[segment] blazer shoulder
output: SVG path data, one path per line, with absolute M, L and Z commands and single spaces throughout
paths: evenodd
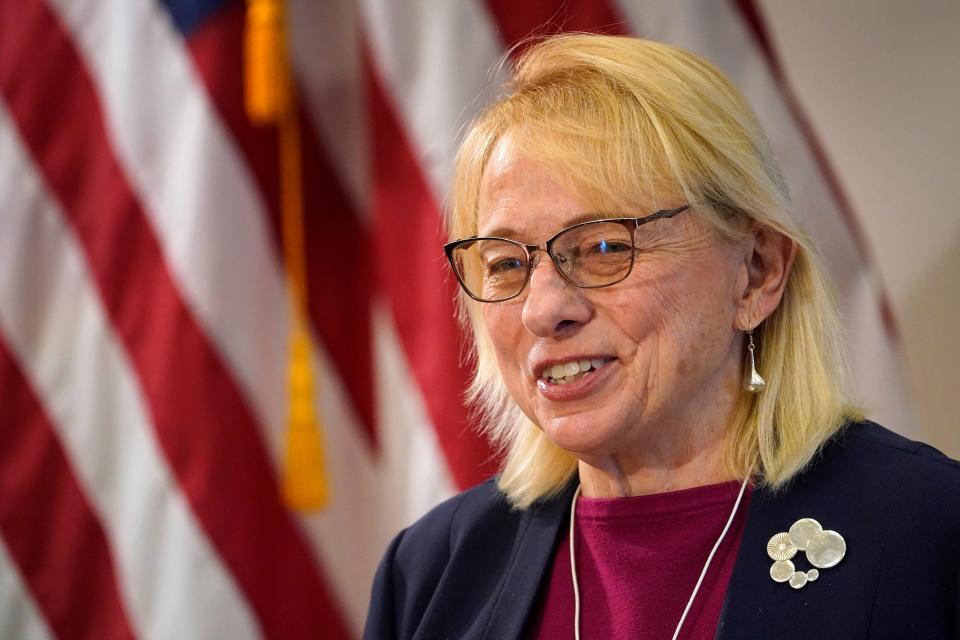
M 467 637 L 466 628 L 482 619 L 498 592 L 498 586 L 507 572 L 512 551 L 524 530 L 524 522 L 532 512 L 513 509 L 493 478 L 443 502 L 398 535 L 389 546 L 375 577 L 364 638 L 398 637 L 411 638 L 429 629 L 438 636 Z
M 454 547 L 461 543 L 464 534 L 475 528 L 484 528 L 485 522 L 509 520 L 519 517 L 519 512 L 513 510 L 496 484 L 494 477 L 446 500 L 432 509 L 400 534 L 401 539 L 396 549 L 398 557 L 403 558 L 410 555 L 419 556 L 422 549 L 429 555 L 420 559 L 436 561 L 448 557 Z
M 852 454 L 867 462 L 875 474 L 895 474 L 899 477 L 895 494 L 889 497 L 896 499 L 907 512 L 927 506 L 932 510 L 945 510 L 936 520 L 943 524 L 950 520 L 954 531 L 960 533 L 960 462 L 950 458 L 930 445 L 909 439 L 872 422 L 867 421 L 848 425 L 837 437 L 835 445 L 847 454 Z
M 925 443 L 909 439 L 871 421 L 848 424 L 840 433 L 837 438 L 839 446 L 854 448 L 861 454 L 890 459 L 905 458 L 912 468 L 920 468 L 931 473 L 943 475 L 944 480 L 960 484 L 960 461 L 950 458 L 935 448 Z

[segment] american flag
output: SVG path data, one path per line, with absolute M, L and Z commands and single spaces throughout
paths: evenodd
M 509 74 L 504 52 L 531 34 L 569 30 L 635 34 L 677 44 L 715 61 L 747 95 L 772 138 L 803 222 L 820 243 L 839 286 L 859 395 L 892 425 L 910 426 L 892 319 L 857 221 L 788 85 L 758 9 L 752 0 L 460 0 L 288 0 L 287 9 L 302 136 L 308 301 L 316 390 L 331 498 L 324 510 L 302 513 L 286 507 L 279 488 L 285 418 L 290 291 L 282 259 L 277 130 L 249 123 L 243 104 L 243 40 L 246 6 L 238 0 L 0 0 L 0 638 L 348 638 L 360 636 L 375 565 L 391 536 L 441 499 L 484 478 L 496 467 L 460 399 L 468 374 L 453 310 L 454 283 L 443 264 L 441 212 L 458 135 Z

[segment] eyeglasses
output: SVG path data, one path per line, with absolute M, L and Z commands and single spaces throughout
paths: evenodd
M 444 244 L 444 251 L 462 288 L 468 296 L 480 302 L 501 302 L 518 296 L 524 289 L 536 264 L 532 254 L 537 251 L 545 251 L 563 278 L 579 288 L 601 288 L 616 284 L 624 280 L 632 270 L 637 249 L 637 231 L 641 226 L 660 219 L 671 218 L 688 209 L 686 204 L 674 209 L 661 210 L 643 217 L 604 219 L 575 224 L 560 231 L 541 245 L 529 245 L 505 238 L 493 237 L 473 237 Z

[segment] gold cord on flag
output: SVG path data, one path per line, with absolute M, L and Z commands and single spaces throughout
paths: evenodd
M 289 348 L 288 377 L 289 404 L 285 431 L 282 488 L 284 500 L 292 508 L 303 511 L 317 510 L 326 505 L 330 497 L 321 426 L 313 401 L 315 378 L 311 363 L 311 339 L 308 327 L 306 272 L 304 237 L 301 156 L 299 125 L 287 41 L 283 0 L 248 0 L 245 36 L 245 105 L 248 116 L 254 123 L 279 126 L 279 139 L 282 234 L 286 270 L 291 292 L 291 336 Z

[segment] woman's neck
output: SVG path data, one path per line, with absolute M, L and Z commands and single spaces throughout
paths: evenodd
M 701 442 L 692 448 L 683 447 L 687 454 L 659 452 L 648 448 L 637 454 L 620 453 L 579 462 L 579 472 L 582 495 L 589 498 L 622 497 L 666 492 L 736 480 L 726 468 L 723 459 L 723 437 L 717 437 L 707 442 Z

